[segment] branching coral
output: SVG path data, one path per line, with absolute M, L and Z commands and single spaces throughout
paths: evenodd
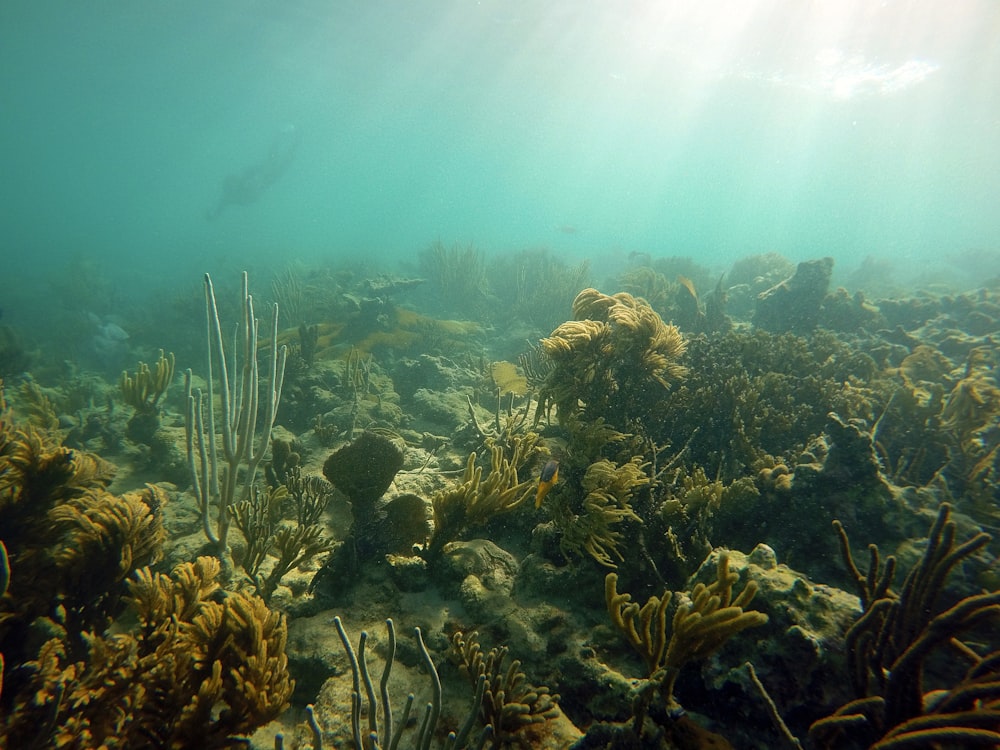
M 353 680 L 351 721 L 355 750 L 376 750 L 381 747 L 397 748 L 408 723 L 415 695 L 409 694 L 399 721 L 395 722 L 388 687 L 396 652 L 396 637 L 393 619 L 386 619 L 387 639 L 387 652 L 377 698 L 367 659 L 368 632 L 362 631 L 357 651 L 352 645 L 339 616 L 334 618 L 334 623 L 350 663 Z M 412 746 L 418 750 L 428 750 L 441 714 L 442 688 L 438 672 L 425 645 L 420 628 L 414 628 L 418 651 L 431 680 L 431 699 L 427 704 Z M 458 731 L 450 733 L 444 746 L 453 750 L 464 750 L 484 697 L 486 678 L 481 676 L 474 684 L 475 693 L 469 714 Z M 310 722 L 313 733 L 313 750 L 322 750 L 322 733 L 310 713 Z M 487 723 L 474 746 L 480 750 L 493 735 L 493 727 Z M 362 716 L 366 696 L 368 732 L 363 737 Z
M 992 537 L 982 532 L 957 545 L 955 540 L 956 524 L 950 520 L 950 506 L 943 504 L 931 529 L 924 554 L 906 578 L 898 593 L 890 589 L 897 565 L 890 555 L 882 566 L 877 546 L 870 545 L 870 567 L 864 575 L 854 563 L 846 533 L 840 523 L 834 522 L 845 563 L 858 588 L 864 612 L 846 634 L 849 673 L 857 698 L 810 727 L 810 740 L 818 747 L 839 747 L 845 733 L 880 749 L 935 745 L 940 742 L 983 745 L 1000 744 L 1000 651 L 981 655 L 959 638 L 985 625 L 1000 623 L 1000 591 L 970 595 L 943 611 L 937 606 L 946 580 L 955 568 L 990 543 Z M 964 677 L 942 691 L 929 693 L 925 678 L 929 658 L 945 647 L 970 665 Z
M 254 583 L 258 594 L 268 603 L 281 580 L 290 571 L 305 564 L 316 556 L 332 550 L 334 545 L 318 522 L 326 503 L 318 501 L 319 495 L 306 495 L 303 485 L 310 484 L 317 486 L 318 482 L 307 482 L 298 478 L 296 482 L 297 493 L 294 497 L 297 513 L 296 524 L 281 524 L 280 504 L 291 494 L 284 485 L 274 488 L 262 489 L 258 486 L 252 487 L 249 499 L 233 506 L 230 510 L 234 523 L 246 539 L 247 546 L 239 564 Z M 261 567 L 270 555 L 275 561 L 265 578 L 260 575 Z
M 728 555 L 723 552 L 718 557 L 715 581 L 709 584 L 698 583 L 675 610 L 669 641 L 666 635 L 666 612 L 673 597 L 671 591 L 665 591 L 662 597 L 652 597 L 642 606 L 631 601 L 631 595 L 617 592 L 617 574 L 609 573 L 605 580 L 605 600 L 612 622 L 644 660 L 649 678 L 668 705 L 674 705 L 673 688 L 678 674 L 685 664 L 703 659 L 717 650 L 731 637 L 744 629 L 765 624 L 768 618 L 765 614 L 747 609 L 757 592 L 757 585 L 751 579 L 739 595 L 733 598 L 733 587 L 740 577 L 729 570 Z
M 718 556 L 715 581 L 709 584 L 697 583 L 689 593 L 676 595 L 667 590 L 661 597 L 651 596 L 643 606 L 631 601 L 631 595 L 617 591 L 618 575 L 610 572 L 605 578 L 605 600 L 612 622 L 642 658 L 648 674 L 636 688 L 631 735 L 637 739 L 646 733 L 647 717 L 675 725 L 684 715 L 673 695 L 674 684 L 681 669 L 686 664 L 704 659 L 722 647 L 729 638 L 748 628 L 765 624 L 768 619 L 765 614 L 747 609 L 757 592 L 757 585 L 752 579 L 734 599 L 733 588 L 740 577 L 729 570 L 728 554 L 721 552 Z M 675 595 L 682 600 L 674 612 L 669 639 L 667 635 L 667 611 Z M 662 703 L 653 705 L 657 696 Z
M 123 371 L 120 380 L 120 389 L 124 402 L 135 410 L 127 425 L 126 433 L 133 441 L 151 445 L 159 425 L 159 403 L 173 379 L 175 368 L 175 358 L 172 352 L 165 356 L 161 348 L 158 360 L 152 370 L 146 363 L 140 361 L 134 375 L 130 375 L 127 371 Z
M 185 426 L 187 457 L 194 493 L 198 501 L 204 533 L 220 558 L 228 562 L 228 533 L 231 523 L 229 510 L 234 504 L 247 499 L 270 438 L 281 396 L 288 347 L 277 345 L 278 306 L 272 307 L 270 347 L 266 385 L 262 385 L 258 364 L 258 342 L 259 322 L 255 316 L 253 299 L 249 292 L 248 278 L 245 271 L 242 275 L 242 323 L 238 329 L 239 359 L 235 350 L 227 360 L 215 293 L 211 278 L 206 274 L 204 278 L 207 332 L 206 393 L 193 389 L 191 369 L 185 374 L 186 412 Z M 221 455 L 216 434 L 215 390 L 218 386 L 220 395 Z M 218 385 L 213 374 L 214 368 L 218 368 Z
M 494 647 L 484 654 L 476 632 L 466 635 L 457 631 L 452 638 L 453 649 L 461 666 L 470 679 L 474 687 L 484 680 L 485 688 L 481 710 L 483 723 L 493 727 L 496 738 L 495 747 L 501 746 L 528 725 L 541 723 L 558 715 L 558 695 L 552 694 L 547 686 L 535 686 L 528 682 L 520 660 L 515 659 L 508 661 L 509 650 L 506 646 Z
M 152 370 L 145 362 L 139 362 L 136 372 L 131 375 L 126 370 L 121 373 L 120 388 L 124 402 L 140 412 L 155 412 L 159 402 L 172 382 L 175 369 L 175 358 L 172 352 L 164 356 L 164 350 L 160 348 L 159 357 Z

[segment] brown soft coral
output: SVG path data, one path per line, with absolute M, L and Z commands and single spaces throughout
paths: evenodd
M 287 670 L 285 621 L 256 597 L 236 594 L 217 602 L 219 562 L 206 557 L 176 567 L 172 577 L 142 569 L 129 584 L 130 599 L 141 623 L 137 633 L 106 636 L 86 634 L 87 657 L 75 662 L 69 661 L 63 643 L 55 637 L 43 644 L 36 659 L 24 665 L 32 677 L 19 693 L 0 733 L 0 739 L 19 747 L 35 742 L 54 748 L 129 748 L 133 747 L 224 748 L 245 746 L 244 736 L 277 716 L 287 706 L 293 687 Z
M 665 323 L 646 301 L 623 292 L 610 296 L 593 289 L 584 289 L 573 302 L 573 319 L 557 327 L 550 336 L 541 340 L 542 351 L 555 363 L 540 390 L 539 409 L 555 406 L 560 420 L 566 421 L 581 410 L 588 419 L 602 417 L 616 424 L 638 418 L 647 411 L 650 401 L 684 377 L 687 371 L 679 362 L 686 349 L 685 341 L 676 327 Z

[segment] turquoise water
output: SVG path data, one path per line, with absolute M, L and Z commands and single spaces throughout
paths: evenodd
M 825 2 L 377 2 L 4 3 L 0 11 L 0 174 L 0 241 L 5 262 L 16 274 L 45 273 L 37 264 L 83 256 L 142 283 L 190 277 L 207 268 L 348 257 L 409 258 L 432 241 L 472 243 L 494 254 L 541 246 L 573 259 L 587 257 L 612 273 L 631 252 L 687 256 L 719 269 L 747 254 L 776 250 L 794 260 L 834 255 L 843 274 L 869 256 L 890 260 L 901 274 L 945 265 L 981 278 L 984 262 L 994 274 L 1000 265 L 1000 5 L 992 1 Z M 275 136 L 291 125 L 301 139 L 290 165 L 249 204 L 228 206 L 214 222 L 206 219 L 227 178 L 265 160 Z

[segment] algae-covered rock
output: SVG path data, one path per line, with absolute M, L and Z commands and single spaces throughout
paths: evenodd
M 519 569 L 519 565 L 513 556 L 489 540 L 473 539 L 468 541 L 451 542 L 444 546 L 440 579 L 446 590 L 457 588 L 458 596 L 469 615 L 475 621 L 481 623 L 491 622 L 504 612 L 512 608 L 513 604 L 510 598 Z
M 410 399 L 417 390 L 426 389 L 441 391 L 460 389 L 476 381 L 478 374 L 444 357 L 423 354 L 416 358 L 401 360 L 394 371 L 397 390 L 404 399 Z
M 747 504 L 723 504 L 715 515 L 713 541 L 724 540 L 728 545 L 747 546 L 762 541 L 781 549 L 787 561 L 819 580 L 842 581 L 844 576 L 838 559 L 835 538 L 830 534 L 831 522 L 838 517 L 863 528 L 879 543 L 894 545 L 905 536 L 901 521 L 906 515 L 906 509 L 898 494 L 882 473 L 871 432 L 855 421 L 847 421 L 830 412 L 823 434 L 811 440 L 794 468 L 780 463 L 760 470 L 757 482 L 761 497 Z
M 419 418 L 425 426 L 430 426 L 439 431 L 454 431 L 468 420 L 468 403 L 467 396 L 458 391 L 439 391 L 421 388 L 414 393 L 410 408 L 412 415 Z
M 777 561 L 779 555 L 767 545 L 759 545 L 749 554 L 728 550 L 730 570 L 741 576 L 737 588 L 753 580 L 759 588 L 753 606 L 769 616 L 766 624 L 726 643 L 721 650 L 701 663 L 700 674 L 693 670 L 679 680 L 677 689 L 682 699 L 685 693 L 693 690 L 692 679 L 713 690 L 721 690 L 728 685 L 739 685 L 749 700 L 759 700 L 743 664 L 750 662 L 793 731 L 828 713 L 851 697 L 843 659 L 843 635 L 861 612 L 858 598 L 837 588 L 813 582 L 803 574 Z M 711 554 L 688 583 L 709 582 L 714 578 L 719 552 Z
M 393 583 L 400 592 L 418 592 L 426 589 L 430 581 L 427 561 L 418 555 L 408 555 L 388 554 L 385 559 L 389 567 L 389 574 Z
M 817 325 L 823 301 L 828 289 L 833 267 L 833 258 L 825 257 L 821 259 L 801 262 L 796 269 L 795 274 L 758 295 L 753 323 L 758 327 L 775 332 L 809 332 Z

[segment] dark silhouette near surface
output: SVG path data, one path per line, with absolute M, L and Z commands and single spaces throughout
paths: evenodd
M 247 206 L 256 202 L 264 192 L 281 178 L 294 159 L 300 138 L 297 128 L 290 124 L 283 127 L 276 136 L 265 158 L 261 161 L 253 164 L 239 172 L 227 175 L 222 186 L 222 192 L 217 202 L 206 213 L 207 220 L 216 220 L 229 206 Z

